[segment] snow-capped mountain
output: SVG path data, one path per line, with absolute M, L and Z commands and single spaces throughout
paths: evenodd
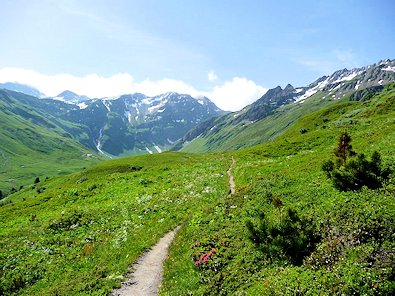
M 81 96 L 70 91 L 65 91 L 55 97 L 26 102 L 40 109 L 40 113 L 44 116 L 43 110 L 51 115 L 51 119 L 56 118 L 55 124 L 60 126 L 64 129 L 75 139 L 87 147 L 94 149 L 103 154 L 111 156 L 156 153 L 166 150 L 187 133 L 191 128 L 208 119 L 224 113 L 224 112 L 208 99 L 204 97 L 194 98 L 188 95 L 175 93 L 173 92 L 151 97 L 140 94 L 132 94 L 109 98 L 91 99 L 85 96 Z
M 324 97 L 329 97 L 333 99 L 338 99 L 352 92 L 360 89 L 383 85 L 395 80 L 395 60 L 391 60 L 387 59 L 366 67 L 357 68 L 349 70 L 347 69 L 338 70 L 329 76 L 323 76 L 307 86 L 294 88 L 290 83 L 283 89 L 279 86 L 269 90 L 259 99 L 235 114 L 235 118 L 232 120 L 235 124 L 244 121 L 242 120 L 253 121 L 261 119 L 269 114 L 275 109 L 283 105 L 290 103 L 303 103 L 304 101 L 317 93 L 322 92 Z
M 159 96 L 150 97 L 140 94 L 123 95 L 117 98 L 107 98 L 85 101 L 83 109 L 79 103 L 79 109 L 75 109 L 65 114 L 69 119 L 88 126 L 92 142 L 98 151 L 112 155 L 129 154 L 156 153 L 166 150 L 189 130 L 200 123 L 210 118 L 225 113 L 205 97 L 196 99 L 188 95 L 173 93 L 167 93 Z
M 338 70 L 329 76 L 323 76 L 307 86 L 296 88 L 289 84 L 284 89 L 279 86 L 269 90 L 259 99 L 250 105 L 237 112 L 232 113 L 214 118 L 199 125 L 187 133 L 172 149 L 179 150 L 183 147 L 199 137 L 199 141 L 200 145 L 206 143 L 206 146 L 219 147 L 234 136 L 235 129 L 239 135 L 251 125 L 261 120 L 274 113 L 278 108 L 288 104 L 302 104 L 313 97 L 319 100 L 337 100 L 349 95 L 351 100 L 358 99 L 366 93 L 376 92 L 381 90 L 385 84 L 395 81 L 395 60 L 386 59 L 372 65 L 349 70 L 347 69 Z M 239 147 L 244 146 L 241 142 Z
M 90 100 L 90 98 L 86 96 L 81 96 L 71 91 L 67 90 L 66 90 L 51 99 L 62 101 L 67 103 L 80 105 L 82 107 L 84 106 L 83 102 Z
M 377 85 L 383 85 L 395 80 L 395 60 L 387 59 L 366 67 L 351 69 L 352 70 L 345 69 L 339 70 L 328 76 L 323 76 L 308 86 L 300 88 L 296 91 L 295 102 L 302 102 L 319 91 L 328 92 L 333 99 L 338 99 L 355 90 L 366 88 Z

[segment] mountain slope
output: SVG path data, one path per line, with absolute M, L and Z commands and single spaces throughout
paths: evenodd
M 80 96 L 70 91 L 65 91 L 53 98 L 47 98 L 39 100 L 28 100 L 22 97 L 20 103 L 26 104 L 26 108 L 36 108 L 41 110 L 41 114 L 51 122 L 63 129 L 76 140 L 85 146 L 107 156 L 114 156 L 156 153 L 166 150 L 176 141 L 182 137 L 191 129 L 201 122 L 224 113 L 208 99 L 204 97 L 194 98 L 188 95 L 169 93 L 153 97 L 148 97 L 142 94 L 125 95 L 115 98 L 91 99 L 85 96 Z
M 70 135 L 66 131 L 56 124 L 56 120 L 49 114 L 43 111 L 43 106 L 41 100 L 21 93 L 5 90 L 0 90 L 0 155 L 1 159 L 0 182 L 0 188 L 4 193 L 8 193 L 12 188 L 19 189 L 21 185 L 31 184 L 36 177 L 44 178 L 55 175 L 64 174 L 89 165 L 98 161 L 93 152 L 72 139 Z
M 45 95 L 35 88 L 27 85 L 13 82 L 8 82 L 4 83 L 0 83 L 0 89 L 6 89 L 26 94 L 32 96 L 40 98 L 45 97 Z
M 96 137 L 94 141 L 97 148 L 109 154 L 116 155 L 155 153 L 168 149 L 173 143 L 184 135 L 189 130 L 201 122 L 209 118 L 224 113 L 219 109 L 210 101 L 207 98 L 195 99 L 187 95 L 182 95 L 175 93 L 168 93 L 154 97 L 147 97 L 141 94 L 127 95 L 122 96 L 114 100 L 99 100 L 94 102 L 93 105 L 101 104 L 105 108 L 101 121 L 97 126 L 100 128 L 99 133 L 95 132 Z M 79 111 L 81 114 L 90 112 L 91 105 Z M 86 124 L 93 129 L 92 125 Z
M 283 90 L 280 86 L 270 90 L 258 100 L 240 111 L 225 115 L 205 122 L 188 132 L 172 149 L 193 152 L 200 152 L 220 150 L 232 150 L 250 146 L 268 141 L 273 139 L 284 131 L 302 115 L 321 108 L 330 103 L 353 93 L 373 92 L 381 90 L 383 85 L 395 80 L 395 60 L 384 60 L 370 66 L 349 70 L 345 69 L 337 71 L 330 76 L 324 76 L 307 86 L 298 88 L 288 85 Z

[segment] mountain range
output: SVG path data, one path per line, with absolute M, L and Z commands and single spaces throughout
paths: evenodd
M 395 60 L 386 59 L 369 66 L 349 70 L 345 69 L 337 71 L 329 76 L 323 76 L 307 86 L 295 87 L 289 84 L 284 88 L 278 86 L 269 90 L 257 101 L 237 112 L 228 113 L 220 109 L 206 97 L 195 98 L 187 94 L 169 93 L 151 97 L 138 93 L 109 98 L 91 98 L 79 95 L 67 90 L 54 97 L 47 97 L 32 87 L 15 83 L 1 83 L 0 98 L 0 135 L 2 139 L 0 146 L 0 154 L 5 164 L 2 168 L 1 188 L 17 187 L 23 183 L 24 178 L 33 179 L 35 171 L 39 166 L 33 164 L 31 159 L 44 160 L 49 163 L 68 162 L 62 167 L 70 167 L 66 171 L 53 169 L 49 174 L 65 173 L 75 168 L 99 161 L 104 157 L 159 153 L 168 150 L 179 150 L 188 152 L 224 151 L 237 149 L 271 141 L 289 129 L 301 117 L 345 98 L 351 101 L 361 101 L 381 91 L 386 84 L 395 80 Z M 26 174 L 26 167 L 30 167 L 30 173 Z M 47 170 L 44 165 L 38 172 Z M 62 149 L 69 152 L 60 153 Z M 24 171 L 17 169 L 23 167 Z
M 225 113 L 207 98 L 203 97 L 196 98 L 186 95 L 171 93 L 150 97 L 137 93 L 113 98 L 91 99 L 85 96 L 80 96 L 70 91 L 64 91 L 55 97 L 45 98 L 28 97 L 20 93 L 6 91 L 8 95 L 13 97 L 24 103 L 31 111 L 36 113 L 47 121 L 63 129 L 69 136 L 88 148 L 108 156 L 132 155 L 150 153 L 157 153 L 169 148 L 188 131 L 198 124 L 212 117 Z M 31 117 L 28 110 L 27 113 L 15 112 L 20 116 Z
M 283 89 L 279 86 L 269 90 L 259 99 L 250 105 L 237 112 L 229 113 L 209 120 L 200 124 L 190 131 L 179 141 L 174 145 L 173 150 L 196 152 L 203 152 L 221 150 L 232 150 L 251 146 L 271 140 L 281 134 L 299 118 L 305 114 L 310 113 L 332 102 L 348 96 L 355 100 L 359 100 L 370 93 L 374 93 L 382 90 L 384 85 L 395 80 L 395 60 L 386 59 L 372 65 L 360 68 L 338 70 L 331 75 L 322 77 L 305 87 L 294 87 L 289 84 Z

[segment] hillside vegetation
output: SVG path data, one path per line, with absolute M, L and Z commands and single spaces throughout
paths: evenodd
M 177 225 L 182 226 L 173 243 L 166 263 L 161 295 L 393 295 L 395 291 L 395 200 L 394 174 L 381 188 L 374 190 L 364 187 L 360 190 L 343 192 L 336 189 L 321 168 L 324 162 L 335 158 L 334 152 L 340 133 L 345 130 L 351 135 L 355 153 L 370 155 L 376 150 L 380 152 L 384 166 L 393 167 L 395 162 L 395 84 L 389 84 L 381 92 L 351 100 L 349 96 L 329 103 L 325 107 L 300 117 L 272 142 L 233 152 L 204 154 L 168 153 L 112 160 L 74 174 L 52 179 L 27 187 L 3 201 L 0 210 L 0 279 L 0 294 L 16 295 L 106 295 L 122 280 L 128 268 L 144 250 L 153 245 L 163 235 Z M 235 161 L 232 171 L 236 184 L 236 193 L 230 196 L 226 172 L 233 157 Z
M 249 120 L 247 121 L 233 122 L 238 113 L 224 116 L 217 119 L 222 121 L 213 129 L 205 135 L 197 137 L 189 143 L 180 149 L 180 151 L 197 153 L 211 151 L 222 151 L 235 150 L 248 147 L 274 140 L 276 138 L 292 126 L 298 119 L 307 114 L 320 109 L 333 102 L 330 98 L 324 100 L 321 92 L 314 95 L 307 101 L 302 104 L 296 103 L 287 104 L 272 111 L 261 119 L 254 121 Z
M 9 193 L 13 189 L 18 190 L 23 186 L 32 183 L 36 177 L 44 179 L 51 176 L 65 174 L 78 170 L 96 163 L 101 160 L 95 153 L 73 140 L 69 134 L 59 125 L 55 124 L 60 120 L 53 118 L 48 119 L 43 115 L 47 113 L 41 111 L 41 105 L 29 108 L 27 102 L 35 102 L 39 99 L 27 95 L 5 90 L 0 90 L 0 169 L 0 189 L 4 195 Z
M 394 168 L 395 104 L 395 89 L 393 83 L 380 94 L 363 101 L 351 102 L 346 99 L 304 117 L 273 143 L 262 145 L 232 153 L 237 162 L 233 170 L 238 192 L 230 199 L 225 199 L 223 203 L 202 213 L 199 220 L 191 221 L 188 227 L 184 227 L 175 243 L 166 266 L 165 283 L 162 291 L 164 295 L 374 295 L 393 295 L 395 290 L 395 240 L 393 235 L 395 226 L 395 184 L 393 178 L 380 189 L 371 191 L 365 187 L 358 191 L 341 192 L 334 187 L 321 168 L 323 161 L 335 158 L 334 152 L 340 132 L 346 129 L 352 135 L 354 151 L 369 154 L 376 150 L 382 153 L 384 163 Z M 271 229 L 283 235 L 274 242 L 255 243 L 248 229 L 249 224 L 259 228 L 263 233 Z M 193 266 L 191 257 L 207 254 L 213 247 L 215 252 L 206 263 Z M 305 242 L 305 249 L 297 253 L 299 244 Z M 297 214 L 295 219 L 289 218 L 289 209 Z M 313 235 L 309 234 L 310 229 L 314 229 Z M 308 131 L 301 133 L 302 127 Z
M 189 220 L 201 209 L 210 207 L 226 196 L 227 191 L 225 171 L 228 165 L 227 159 L 220 155 L 207 155 L 201 156 L 176 153 L 163 153 L 165 154 L 122 159 L 106 162 L 87 170 L 63 177 L 51 179 L 25 188 L 2 202 L 0 209 L 0 266 L 0 294 L 35 295 L 71 295 L 82 294 L 105 295 L 121 280 L 128 266 L 132 264 L 141 253 L 152 245 L 169 230 Z

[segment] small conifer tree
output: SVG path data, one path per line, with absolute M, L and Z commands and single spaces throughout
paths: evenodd
M 338 160 L 339 165 L 344 165 L 347 161 L 348 158 L 356 155 L 356 153 L 352 150 L 351 139 L 352 141 L 351 136 L 346 132 L 348 131 L 342 131 L 339 138 L 338 144 L 334 152 Z

